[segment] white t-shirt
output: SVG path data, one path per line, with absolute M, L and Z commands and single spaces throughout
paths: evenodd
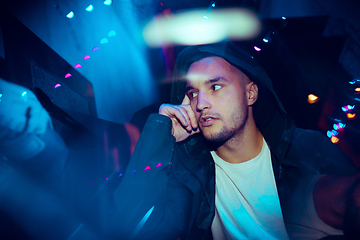
M 212 233 L 215 240 L 224 239 L 289 239 L 285 228 L 271 162 L 271 155 L 268 147 L 264 139 L 263 147 L 259 155 L 249 161 L 235 164 L 229 163 L 223 160 L 213 151 L 211 153 L 215 162 L 216 184 L 216 190 L 215 201 L 216 207 L 215 216 L 212 225 Z

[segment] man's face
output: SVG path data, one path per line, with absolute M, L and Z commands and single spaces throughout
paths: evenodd
M 226 141 L 235 136 L 241 134 L 247 122 L 249 112 L 248 89 L 251 83 L 248 77 L 239 70 L 231 65 L 225 60 L 219 57 L 208 57 L 193 63 L 190 67 L 187 74 L 187 86 L 186 95 L 189 97 L 191 106 L 194 112 L 200 128 L 204 136 L 207 140 L 217 142 Z

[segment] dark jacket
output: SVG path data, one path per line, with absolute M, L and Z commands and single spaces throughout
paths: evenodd
M 214 216 L 215 206 L 215 169 L 210 150 L 201 134 L 194 135 L 180 143 L 175 143 L 175 139 L 171 134 L 171 120 L 167 117 L 158 114 L 154 114 L 149 116 L 121 184 L 115 194 L 115 199 L 118 213 L 114 228 L 116 232 L 127 238 L 152 239 L 206 239 L 211 238 L 211 224 Z M 271 81 L 265 72 L 253 58 L 230 42 L 223 42 L 218 44 L 188 47 L 179 54 L 175 69 L 172 93 L 172 104 L 180 104 L 184 96 L 185 82 L 181 80 L 192 63 L 206 57 L 213 56 L 218 56 L 223 58 L 246 74 L 259 88 L 259 96 L 254 108 L 254 115 L 255 121 L 271 150 L 274 173 L 285 223 L 292 213 L 286 211 L 288 204 L 296 204 L 291 198 L 297 184 L 301 178 L 309 175 L 326 174 L 335 174 L 348 175 L 356 173 L 355 166 L 348 157 L 319 132 L 296 128 L 294 122 L 287 114 L 273 89 Z

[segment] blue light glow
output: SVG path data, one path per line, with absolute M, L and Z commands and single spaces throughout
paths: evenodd
M 91 3 L 86 9 L 86 11 L 91 12 L 93 11 L 93 6 Z
M 116 36 L 116 32 L 113 30 L 109 32 L 108 35 L 109 37 Z
M 65 16 L 70 19 L 74 17 L 74 12 L 72 11 L 70 12 Z
M 210 18 L 209 17 L 205 15 L 203 17 L 206 19 Z
M 24 96 L 27 92 L 26 91 L 22 93 L 22 96 Z
M 102 38 L 104 39 L 101 39 L 100 43 L 103 44 L 104 44 L 108 43 L 108 39 L 106 38 Z
M 270 41 L 268 39 L 264 38 L 263 37 L 263 42 L 268 43 Z
M 360 81 L 360 79 L 355 79 L 349 82 L 349 83 L 353 85 L 354 84 L 359 81 Z
M 112 4 L 112 0 L 105 0 L 103 3 L 106 5 L 111 5 Z
M 336 124 L 333 125 L 334 130 L 337 130 L 345 128 L 346 124 L 340 123 Z
M 286 17 L 283 16 L 282 19 L 285 20 L 286 20 Z
M 355 105 L 350 106 L 352 105 L 346 105 L 348 106 L 343 106 L 342 109 L 343 112 L 346 112 L 350 110 L 354 109 Z
M 215 3 L 216 2 L 212 3 L 212 7 L 215 7 Z
M 327 131 L 327 136 L 330 138 L 334 136 L 337 136 L 338 134 L 338 132 L 334 130 L 330 130 L 332 131 Z

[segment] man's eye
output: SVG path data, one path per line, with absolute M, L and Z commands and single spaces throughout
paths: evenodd
M 214 84 L 216 85 L 212 85 L 213 90 L 215 91 L 219 90 L 222 86 L 220 85 Z
M 197 93 L 195 92 L 190 92 L 189 94 L 190 98 L 193 98 L 197 96 Z

